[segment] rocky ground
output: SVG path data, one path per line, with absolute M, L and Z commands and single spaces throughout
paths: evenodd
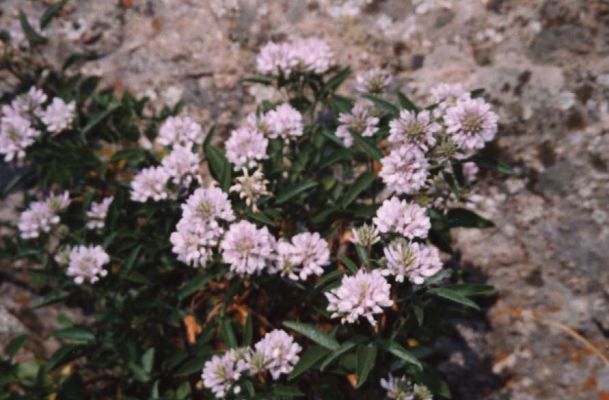
M 263 91 L 244 87 L 238 79 L 253 71 L 254 52 L 268 40 L 313 35 L 328 39 L 341 63 L 351 63 L 356 70 L 382 65 L 393 72 L 404 91 L 416 98 L 439 81 L 462 82 L 472 87 L 484 87 L 501 115 L 501 133 L 489 150 L 514 167 L 518 174 L 503 181 L 487 176 L 480 202 L 483 214 L 496 222 L 496 230 L 458 232 L 458 245 L 472 275 L 481 277 L 497 287 L 497 301 L 474 323 L 458 323 L 460 340 L 448 339 L 439 344 L 440 350 L 453 354 L 443 365 L 459 399 L 570 399 L 609 399 L 609 127 L 609 2 L 605 0 L 334 0 L 272 1 L 254 0 L 70 0 L 62 15 L 44 32 L 53 39 L 46 53 L 51 60 L 59 60 L 76 50 L 95 54 L 95 59 L 80 66 L 82 72 L 104 76 L 107 84 L 151 96 L 155 105 L 185 101 L 188 111 L 206 125 L 217 121 L 225 131 L 252 107 L 254 96 L 264 96 Z M 41 14 L 45 1 L 5 0 L 0 5 L 0 25 L 16 28 L 15 12 L 19 6 L 34 18 Z M 18 327 L 19 305 L 12 296 L 0 296 L 0 335 Z M 13 293 L 14 288 L 4 282 L 1 293 Z

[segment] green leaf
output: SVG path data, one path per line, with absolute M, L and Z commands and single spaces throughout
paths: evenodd
M 458 227 L 475 228 L 481 229 L 486 228 L 494 227 L 495 226 L 493 222 L 482 217 L 470 210 L 462 208 L 456 208 L 448 211 L 446 215 L 446 224 L 448 228 Z
M 383 154 L 371 140 L 363 137 L 357 133 L 351 130 L 351 134 L 353 138 L 355 143 L 366 153 L 374 160 L 380 160 L 383 156 Z
M 337 95 L 333 95 L 328 98 L 326 102 L 331 109 L 336 113 L 350 113 L 353 106 L 353 102 L 349 98 L 342 96 Z
M 424 368 L 423 367 L 420 361 L 410 352 L 402 347 L 401 345 L 394 341 L 392 341 L 387 344 L 386 349 L 387 351 L 406 362 L 415 366 L 420 369 Z
M 243 78 L 241 81 L 245 83 L 253 83 L 260 84 L 268 86 L 273 84 L 273 80 L 271 78 L 263 76 L 251 76 L 249 77 Z
M 305 396 L 297 387 L 284 385 L 275 384 L 273 387 L 273 394 L 281 398 L 286 398 L 301 397 Z
M 154 361 L 155 351 L 154 347 L 151 347 L 142 355 L 141 360 L 142 365 L 144 370 L 148 375 L 152 372 Z
M 48 305 L 60 302 L 66 299 L 68 296 L 61 293 L 49 293 L 51 294 L 45 296 L 33 303 L 32 308 L 33 309 L 41 308 Z
M 442 298 L 453 302 L 476 310 L 480 310 L 480 307 L 474 302 L 459 292 L 450 289 L 445 287 L 440 287 L 438 288 L 433 288 L 428 290 L 428 292 Z
M 340 261 L 342 261 L 352 274 L 356 274 L 359 269 L 357 265 L 347 257 L 344 255 L 343 255 L 339 257 Z
M 340 345 L 333 336 L 321 331 L 316 327 L 312 325 L 295 321 L 284 321 L 283 325 L 297 332 L 310 339 L 316 343 L 328 349 L 333 350 L 339 349 Z
M 327 92 L 333 92 L 350 76 L 351 72 L 351 68 L 349 66 L 339 71 L 335 76 L 331 77 L 325 85 L 324 90 Z
M 414 305 L 413 308 L 413 312 L 416 318 L 419 325 L 420 326 L 424 325 L 423 324 L 424 318 L 424 311 L 422 307 L 418 305 Z
M 135 379 L 141 382 L 147 382 L 150 378 L 149 374 L 140 366 L 134 362 L 133 361 L 129 361 L 126 366 L 132 372 Z
M 192 390 L 190 384 L 190 382 L 186 381 L 181 384 L 176 391 L 176 396 L 177 400 L 185 400 L 189 398 L 191 394 Z
M 178 293 L 178 297 L 181 301 L 204 287 L 214 276 L 204 273 L 195 277 L 182 287 Z
M 369 374 L 373 367 L 376 359 L 377 352 L 377 348 L 378 347 L 374 346 L 361 345 L 357 347 L 356 354 L 356 367 L 357 383 L 356 388 L 360 387 L 368 378 Z
M 418 107 L 405 95 L 401 92 L 399 90 L 396 94 L 397 97 L 401 107 L 409 111 L 418 112 Z
M 483 88 L 479 88 L 475 89 L 470 92 L 470 96 L 473 98 L 477 98 L 483 96 L 485 92 L 485 89 Z
M 221 331 L 224 342 L 228 347 L 230 349 L 236 348 L 238 345 L 236 337 L 230 320 L 227 319 L 223 321 L 222 325 L 222 329 Z
M 261 212 L 259 212 L 253 213 L 249 208 L 246 212 L 246 216 L 250 219 L 257 222 L 273 227 L 276 226 L 275 222 L 269 217 L 265 214 Z
M 345 353 L 352 349 L 357 345 L 353 342 L 345 342 L 337 349 L 332 352 L 324 361 L 320 366 L 320 370 L 323 371 L 333 362 Z
M 5 352 L 8 356 L 9 358 L 13 358 L 25 343 L 28 338 L 28 335 L 24 334 L 17 336 L 12 339 L 5 348 Z
M 468 158 L 460 161 L 463 163 L 468 162 L 474 162 L 478 166 L 482 168 L 494 170 L 500 173 L 511 176 L 516 173 L 507 165 L 485 157 L 479 156 L 473 156 Z
M 252 344 L 253 336 L 253 319 L 252 314 L 253 313 L 249 312 L 246 319 L 245 325 L 243 331 L 242 345 L 245 346 L 249 346 Z
M 324 347 L 317 345 L 313 345 L 303 352 L 298 363 L 297 364 L 289 375 L 287 380 L 292 380 L 297 377 L 311 368 L 319 361 L 329 353 L 329 350 Z
M 491 295 L 495 294 L 495 289 L 493 286 L 480 284 L 454 284 L 456 285 L 445 286 L 445 288 L 459 293 L 467 297 L 474 296 L 482 296 Z
M 91 116 L 87 124 L 82 128 L 81 135 L 83 139 L 86 138 L 87 133 L 94 128 L 115 111 L 121 106 L 118 104 L 114 104 L 109 106 L 106 110 L 101 111 Z
M 61 9 L 65 4 L 68 0 L 59 0 L 45 10 L 41 17 L 39 22 L 41 31 L 49 24 L 53 18 Z
M 133 267 L 141 250 L 143 246 L 143 245 L 140 244 L 133 249 L 125 261 L 124 269 L 124 273 L 129 273 Z
M 344 208 L 348 207 L 359 195 L 370 187 L 376 178 L 376 174 L 371 171 L 367 171 L 358 177 L 354 183 L 351 186 L 343 198 L 342 205 L 343 209 Z
M 32 47 L 43 44 L 47 43 L 48 39 L 36 32 L 29 22 L 27 17 L 25 13 L 20 10 L 19 13 L 19 18 L 22 29 L 28 41 Z
M 345 270 L 335 270 L 333 271 L 328 273 L 322 276 L 318 281 L 315 286 L 315 290 L 323 286 L 340 278 L 345 274 Z
M 191 359 L 185 363 L 176 371 L 174 375 L 178 377 L 190 375 L 194 373 L 200 373 L 205 363 L 209 359 L 209 355 L 204 355 L 206 356 L 201 356 Z
M 361 96 L 371 101 L 380 109 L 388 113 L 392 116 L 396 117 L 399 115 L 399 111 L 400 111 L 398 107 L 380 98 L 376 97 L 372 95 L 365 94 Z
M 309 181 L 308 182 L 304 182 L 294 185 L 283 191 L 279 194 L 275 200 L 277 204 L 282 204 L 303 193 L 309 190 L 318 186 L 319 182 Z
M 83 326 L 75 326 L 71 327 L 57 330 L 51 332 L 50 335 L 55 337 L 59 339 L 69 340 L 79 342 L 90 342 L 95 340 L 95 336 L 93 332 L 89 329 Z
M 231 165 L 224 155 L 218 150 L 212 146 L 209 145 L 204 147 L 205 153 L 211 173 L 214 178 L 220 185 L 225 192 L 229 190 L 232 177 L 232 170 Z
M 64 363 L 74 359 L 81 355 L 82 345 L 72 344 L 61 347 L 58 351 L 56 351 L 44 367 L 46 371 L 50 371 L 56 367 Z

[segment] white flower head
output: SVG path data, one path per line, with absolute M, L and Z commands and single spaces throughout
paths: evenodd
M 268 180 L 266 180 L 260 168 L 257 169 L 251 176 L 249 172 L 246 168 L 242 168 L 243 176 L 235 178 L 236 183 L 230 187 L 230 191 L 239 193 L 239 197 L 244 200 L 247 206 L 251 208 L 254 212 L 258 211 L 256 203 L 259 197 L 272 194 L 267 190 Z
M 438 104 L 438 111 L 445 111 L 449 107 L 453 106 L 460 99 L 466 99 L 470 98 L 470 94 L 465 89 L 463 85 L 459 83 L 453 84 L 444 83 L 440 83 L 434 87 L 430 90 L 431 98 L 433 102 Z
M 409 239 L 420 238 L 424 239 L 428 237 L 428 232 L 431 227 L 431 223 L 429 218 L 426 214 L 426 210 L 422 207 L 414 203 L 410 203 L 393 196 L 392 198 L 385 200 L 377 212 L 373 222 L 381 233 L 398 233 Z
M 113 200 L 112 196 L 104 198 L 101 202 L 92 202 L 90 208 L 86 213 L 88 220 L 86 224 L 86 228 L 92 230 L 103 229 L 105 225 L 105 220 L 110 206 Z
M 490 141 L 495 137 L 497 130 L 498 116 L 491 109 L 491 105 L 482 99 L 469 99 L 467 98 L 458 100 L 455 105 L 447 109 L 444 118 L 448 133 L 455 144 L 461 149 L 465 151 L 470 151 L 483 148 L 486 142 Z
M 226 151 L 226 156 L 229 161 L 234 164 L 236 170 L 240 169 L 243 167 L 253 168 L 261 161 L 268 158 L 267 152 L 268 140 L 261 131 L 247 127 L 242 127 L 232 131 L 225 145 Z
M 368 137 L 374 135 L 378 130 L 379 118 L 369 115 L 369 104 L 364 101 L 358 101 L 354 106 L 350 113 L 340 113 L 338 119 L 340 123 L 336 130 L 336 134 L 343 142 L 347 147 L 351 147 L 353 143 L 352 131 L 362 136 Z
M 283 374 L 289 374 L 300 359 L 299 354 L 302 348 L 285 330 L 275 329 L 264 336 L 260 341 L 255 344 L 253 358 L 256 363 L 249 362 L 252 366 L 251 371 L 258 371 L 262 365 L 271 374 L 272 378 L 276 380 Z
M 236 384 L 244 371 L 244 364 L 238 359 L 236 350 L 230 350 L 222 355 L 214 355 L 210 360 L 205 363 L 201 376 L 204 386 L 212 391 L 217 398 L 223 398 L 232 391 L 236 394 L 240 393 L 240 388 Z
M 271 264 L 274 256 L 275 240 L 266 227 L 259 229 L 253 224 L 247 221 L 241 221 L 231 225 L 225 235 L 220 245 L 223 261 L 229 265 L 232 272 L 241 275 L 253 275 L 262 272 L 265 268 Z
M 3 116 L 0 122 L 0 154 L 3 155 L 6 162 L 23 159 L 26 154 L 26 149 L 34 143 L 36 139 L 40 136 L 40 132 L 32 127 L 30 120 L 12 109 L 5 106 L 3 109 Z
M 60 218 L 58 214 L 65 210 L 70 205 L 69 192 L 66 191 L 59 195 L 52 195 L 43 201 L 36 201 L 31 203 L 28 208 L 19 215 L 18 228 L 20 232 L 20 238 L 27 239 L 37 238 L 43 233 L 49 233 L 52 227 L 60 223 Z
M 199 144 L 203 143 L 204 137 L 201 126 L 189 117 L 172 116 L 172 117 L 167 118 L 161 126 L 156 141 L 159 145 L 166 146 L 174 146 L 179 145 L 187 147 L 192 147 L 193 144 Z
M 104 269 L 104 265 L 110 262 L 110 258 L 101 246 L 84 246 L 80 245 L 71 249 L 69 257 L 69 262 L 67 271 L 67 275 L 73 278 L 74 282 L 79 285 L 87 281 L 90 283 L 95 283 L 102 277 L 107 276 L 107 270 Z
M 27 92 L 20 95 L 14 99 L 11 103 L 11 107 L 18 111 L 21 115 L 32 117 L 41 115 L 43 106 L 46 102 L 48 98 L 46 94 L 41 90 L 33 86 Z
M 170 178 L 173 184 L 180 187 L 187 188 L 193 180 L 193 178 L 197 177 L 201 160 L 199 156 L 188 147 L 180 145 L 174 145 L 171 152 L 162 159 L 161 166 Z
M 416 284 L 422 284 L 426 278 L 434 275 L 442 269 L 442 262 L 437 248 L 428 245 L 417 243 L 410 243 L 403 239 L 399 239 L 392 242 L 389 246 L 384 249 L 384 253 L 387 263 L 387 267 L 383 272 L 388 275 L 394 275 L 397 282 L 403 282 L 405 278 Z
M 417 147 L 413 145 L 404 145 L 391 151 L 388 155 L 381 159 L 381 170 L 379 175 L 387 186 L 391 192 L 401 194 L 412 194 L 423 188 L 427 179 L 429 164 L 422 151 Z
M 219 221 L 232 222 L 235 218 L 233 210 L 227 194 L 215 185 L 207 188 L 197 188 L 182 206 L 183 213 L 182 218 L 194 224 L 197 223 L 213 224 Z
M 367 248 L 379 242 L 380 238 L 378 230 L 372 225 L 365 224 L 357 228 L 352 229 L 352 235 L 351 242 L 357 245 Z
M 321 238 L 320 233 L 314 233 L 306 232 L 292 236 L 291 243 L 284 240 L 279 241 L 277 245 L 277 255 L 276 266 L 273 271 L 288 277 L 293 280 L 305 280 L 311 275 L 319 276 L 323 274 L 324 267 L 330 264 L 330 253 L 327 241 Z
M 268 137 L 273 139 L 279 137 L 285 140 L 289 140 L 303 135 L 304 129 L 302 116 L 300 112 L 287 103 L 284 103 L 263 115 L 263 122 L 268 130 Z
M 386 71 L 379 68 L 374 68 L 357 75 L 355 88 L 356 92 L 364 94 L 374 94 L 378 95 L 387 91 L 393 80 L 392 76 Z
M 219 239 L 225 230 L 217 223 L 193 221 L 183 218 L 177 223 L 176 230 L 171 233 L 170 238 L 173 253 L 177 255 L 177 259 L 185 264 L 195 267 L 205 267 L 212 253 L 212 249 L 217 246 Z
M 391 298 L 391 287 L 379 270 L 373 270 L 369 272 L 360 269 L 355 276 L 344 276 L 339 287 L 325 294 L 329 302 L 327 310 L 332 313 L 333 318 L 340 317 L 342 322 L 354 323 L 361 317 L 365 317 L 371 325 L 376 325 L 375 315 L 383 312 L 383 307 L 389 307 L 393 305 Z
M 171 195 L 167 186 L 170 176 L 163 167 L 149 167 L 140 171 L 133 179 L 131 183 L 131 200 L 138 202 L 145 202 L 149 200 L 158 201 L 169 199 Z
M 391 375 L 389 375 L 387 379 L 381 379 L 380 383 L 382 388 L 386 389 L 386 397 L 390 400 L 433 400 L 433 395 L 426 386 L 419 384 L 413 384 L 404 376 L 396 378 Z
M 72 125 L 72 123 L 76 116 L 75 102 L 66 103 L 60 97 L 55 97 L 47 107 L 41 114 L 41 121 L 45 124 L 48 131 L 54 134 L 58 134 L 65 130 L 69 129 Z
M 432 120 L 431 114 L 428 110 L 421 111 L 417 114 L 411 111 L 405 110 L 401 110 L 399 118 L 395 119 L 390 122 L 390 134 L 388 141 L 399 145 L 412 144 L 419 147 L 421 150 L 426 151 L 436 143 L 435 135 L 439 132 L 441 126 Z

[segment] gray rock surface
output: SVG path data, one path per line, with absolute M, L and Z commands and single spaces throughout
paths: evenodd
M 342 63 L 351 63 L 356 70 L 381 65 L 393 71 L 404 90 L 416 98 L 438 81 L 458 82 L 485 89 L 501 115 L 501 134 L 488 151 L 514 166 L 517 175 L 506 180 L 485 175 L 480 204 L 483 214 L 497 222 L 496 230 L 458 232 L 457 239 L 464 261 L 498 288 L 498 299 L 488 312 L 488 322 L 459 327 L 463 352 L 442 366 L 457 389 L 457 399 L 608 399 L 607 366 L 598 354 L 609 357 L 609 118 L 609 4 L 604 0 L 302 0 L 137 0 L 107 1 L 81 0 L 69 2 L 62 14 L 45 32 L 53 39 L 46 53 L 51 60 L 59 60 L 76 50 L 95 53 L 96 59 L 79 67 L 84 73 L 104 75 L 106 84 L 151 96 L 155 105 L 185 100 L 188 112 L 207 125 L 217 121 L 224 132 L 252 108 L 253 100 L 238 79 L 253 71 L 253 56 L 266 40 L 315 35 L 328 39 Z M 41 1 L 5 0 L 0 5 L 0 26 L 14 24 L 17 6 L 36 17 L 43 11 Z M 472 370 L 463 374 L 463 365 Z

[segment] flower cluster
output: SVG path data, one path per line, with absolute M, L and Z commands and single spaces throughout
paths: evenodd
M 425 386 L 420 384 L 413 384 L 404 376 L 396 378 L 390 374 L 387 379 L 381 379 L 380 381 L 381 387 L 386 390 L 386 397 L 390 400 L 432 400 L 433 396 L 429 389 Z
M 104 198 L 101 202 L 92 202 L 90 209 L 86 213 L 88 220 L 86 224 L 86 228 L 92 230 L 103 229 L 105 225 L 105 220 L 110 206 L 113 200 L 112 196 Z
M 28 208 L 20 214 L 18 225 L 21 238 L 26 239 L 38 238 L 41 234 L 50 232 L 51 228 L 60 223 L 60 218 L 58 214 L 66 209 L 70 203 L 69 194 L 67 191 L 59 195 L 53 195 L 43 201 L 35 201 L 31 203 Z
M 252 275 L 260 273 L 271 263 L 273 258 L 275 245 L 275 240 L 266 227 L 258 229 L 253 223 L 243 220 L 230 226 L 223 239 L 220 245 L 223 261 L 229 265 L 232 272 L 241 275 Z
M 392 76 L 386 71 L 379 68 L 375 68 L 356 75 L 356 80 L 355 91 L 362 94 L 373 94 L 378 95 L 387 91 L 393 80 Z
M 365 137 L 373 136 L 378 130 L 379 118 L 370 115 L 370 104 L 364 101 L 360 101 L 354 105 L 350 113 L 340 113 L 338 119 L 341 124 L 337 127 L 336 134 L 343 142 L 347 147 L 351 147 L 353 144 L 352 132 Z
M 102 277 L 106 276 L 108 271 L 103 267 L 110 262 L 110 257 L 101 246 L 86 246 L 81 245 L 66 249 L 55 258 L 61 265 L 66 261 L 68 267 L 66 273 L 69 277 L 72 277 L 75 283 L 79 285 L 88 282 L 94 284 Z
M 156 139 L 157 144 L 164 146 L 171 146 L 171 151 L 161 161 L 161 165 L 146 168 L 140 171 L 133 179 L 131 183 L 131 199 L 138 202 L 159 201 L 176 198 L 181 191 L 188 188 L 194 180 L 200 181 L 199 173 L 201 158 L 194 150 L 194 146 L 202 143 L 204 138 L 200 125 L 188 117 L 170 117 L 163 124 Z
M 419 243 L 410 243 L 403 239 L 397 239 L 384 249 L 384 252 L 387 263 L 387 267 L 383 272 L 389 275 L 395 276 L 396 282 L 403 282 L 405 277 L 415 284 L 422 284 L 426 278 L 435 274 L 441 270 L 443 265 L 438 251 L 436 247 L 431 246 Z
M 428 237 L 428 232 L 431 227 L 431 223 L 429 218 L 426 214 L 425 209 L 417 204 L 408 202 L 393 196 L 392 198 L 385 200 L 377 211 L 376 217 L 372 220 L 380 233 L 397 233 L 409 239 L 418 238 L 424 239 Z
M 307 38 L 305 39 L 299 39 L 292 42 L 278 43 L 270 42 L 262 48 L 256 60 L 256 67 L 259 73 L 266 74 L 283 74 L 287 76 L 296 72 L 304 73 L 309 72 L 321 74 L 327 71 L 334 63 L 332 51 L 326 42 L 317 38 Z
M 0 152 L 7 162 L 24 159 L 27 150 L 42 134 L 43 129 L 52 134 L 56 134 L 70 128 L 76 115 L 74 102 L 68 103 L 58 97 L 53 98 L 50 104 L 44 108 L 48 98 L 44 91 L 32 86 L 27 92 L 18 96 L 8 105 L 3 106 L 0 118 Z
M 390 297 L 391 287 L 379 270 L 373 270 L 369 272 L 362 269 L 358 271 L 356 275 L 343 277 L 341 284 L 339 287 L 325 294 L 328 300 L 328 311 L 332 313 L 333 318 L 340 317 L 343 322 L 354 323 L 361 317 L 365 317 L 371 325 L 376 325 L 375 314 L 380 314 L 383 312 L 382 308 L 392 306 L 393 302 Z
M 277 329 L 268 333 L 258 342 L 254 345 L 253 349 L 248 348 L 232 349 L 220 356 L 216 355 L 204 365 L 202 376 L 204 386 L 212 391 L 216 397 L 223 398 L 231 391 L 236 394 L 240 393 L 241 389 L 237 382 L 245 372 L 254 375 L 268 371 L 275 380 L 282 375 L 290 373 L 299 360 L 299 354 L 302 349 L 300 345 L 294 342 L 293 338 L 284 331 Z
M 284 240 L 280 240 L 277 245 L 277 258 L 276 271 L 282 275 L 287 276 L 293 280 L 305 280 L 311 275 L 316 275 L 318 276 L 323 274 L 323 267 L 329 265 L 330 261 L 330 253 L 327 242 L 321 238 L 320 233 L 312 233 L 306 232 L 293 236 L 290 242 Z
M 176 231 L 171 234 L 170 239 L 172 250 L 177 256 L 179 261 L 195 267 L 204 267 L 225 230 L 222 223 L 231 222 L 235 217 L 228 196 L 218 187 L 198 188 L 186 201 L 182 206 L 182 217 L 176 227 Z

